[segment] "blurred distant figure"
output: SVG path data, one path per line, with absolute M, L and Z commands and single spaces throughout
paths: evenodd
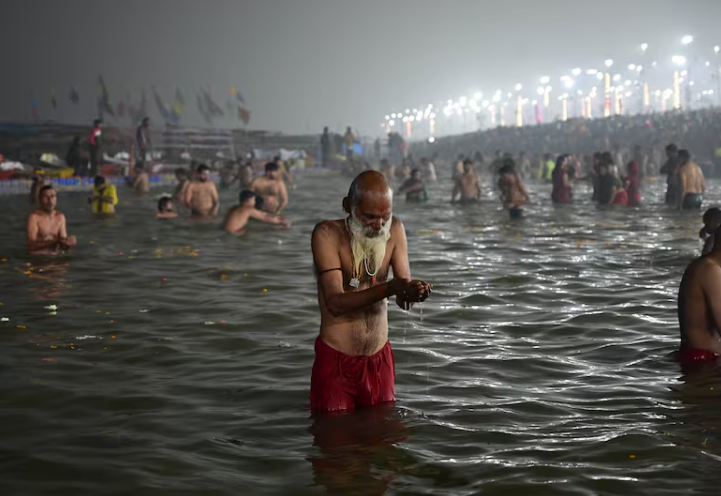
M 455 203 L 457 197 L 460 193 L 460 203 L 463 204 L 479 203 L 481 193 L 479 181 L 474 171 L 474 165 L 472 159 L 465 159 L 463 163 L 464 173 L 456 179 L 451 199 L 451 203 Z
M 214 183 L 210 180 L 210 170 L 208 166 L 204 164 L 200 164 L 197 169 L 196 180 L 189 183 L 185 191 L 185 198 L 184 202 L 191 211 L 191 217 L 198 219 L 207 219 L 217 216 L 219 211 L 219 198 L 217 190 Z
M 115 214 L 115 207 L 118 203 L 117 191 L 115 186 L 107 183 L 105 178 L 101 176 L 96 176 L 94 182 L 94 189 L 88 200 L 91 204 L 93 213 L 100 214 Z
M 149 129 L 150 121 L 148 117 L 144 117 L 136 130 L 135 145 L 136 163 L 141 164 L 145 164 L 147 159 L 147 155 L 150 145 L 150 134 Z
M 635 161 L 628 163 L 627 177 L 626 180 L 627 186 L 628 206 L 638 206 L 641 202 L 640 188 L 641 180 L 639 163 Z
M 527 156 L 525 151 L 521 151 L 518 158 L 518 171 L 522 178 L 529 178 L 531 174 L 531 162 Z
M 396 178 L 404 181 L 410 178 L 412 170 L 411 164 L 408 158 L 404 158 L 400 166 L 396 170 Z
M 503 166 L 499 170 L 498 186 L 501 201 L 504 207 L 509 213 L 511 219 L 517 219 L 522 217 L 524 205 L 531 201 L 522 179 L 515 168 L 515 162 L 511 159 L 506 159 Z
M 240 193 L 239 200 L 239 205 L 232 208 L 227 214 L 223 223 L 223 230 L 232 234 L 241 235 L 245 233 L 245 229 L 250 219 L 254 219 L 271 224 L 280 225 L 286 228 L 291 227 L 291 223 L 282 217 L 272 215 L 256 208 L 256 194 L 251 191 L 245 190 Z
M 437 182 L 437 177 L 435 169 L 434 163 L 430 161 L 427 157 L 421 157 L 421 170 L 423 178 L 429 182 L 433 183 Z
M 82 161 L 81 159 L 80 138 L 75 136 L 66 154 L 65 161 L 67 166 L 73 168 L 73 175 L 77 177 L 84 177 L 87 173 L 87 167 L 83 167 Z
M 374 142 L 374 158 L 376 161 L 380 160 L 381 154 L 381 143 L 380 138 L 376 138 Z
M 252 163 L 249 159 L 245 164 L 241 165 L 238 175 L 238 178 L 241 190 L 248 188 L 253 179 L 253 172 Z
M 380 171 L 384 176 L 390 184 L 394 178 L 395 174 L 395 168 L 389 159 L 382 159 L 380 162 Z
M 344 136 L 344 141 L 346 148 L 346 158 L 349 162 L 353 157 L 353 147 L 355 143 L 355 137 L 352 131 L 350 126 L 348 126 L 346 132 Z
M 238 176 L 235 171 L 235 167 L 233 162 L 228 162 L 220 169 L 220 189 L 222 190 L 227 189 L 234 183 L 238 180 Z
M 268 162 L 265 167 L 266 172 L 265 176 L 256 177 L 250 184 L 250 191 L 263 199 L 263 209 L 267 212 L 275 214 L 279 214 L 288 204 L 288 196 L 286 186 L 282 179 L 279 165 L 274 162 Z
M 455 165 L 453 171 L 452 179 L 455 181 L 456 180 L 464 174 L 464 156 L 463 154 L 459 154 L 455 163 Z
M 44 187 L 45 183 L 39 174 L 35 173 L 32 177 L 31 188 L 29 198 L 32 205 L 37 207 L 39 204 L 39 193 L 40 189 Z
M 321 167 L 326 168 L 329 164 L 329 159 L 331 152 L 331 144 L 328 127 L 326 126 L 324 129 L 320 139 L 321 153 Z
M 702 205 L 703 195 L 705 192 L 705 184 L 703 172 L 699 166 L 691 161 L 690 153 L 686 150 L 679 150 L 678 153 L 678 209 L 700 209 Z
M 708 209 L 704 214 L 703 219 L 704 227 L 699 231 L 699 236 L 704 243 L 702 250 L 702 255 L 706 255 L 710 253 L 714 250 L 715 242 L 715 235 L 721 223 L 721 209 L 715 207 Z
M 411 173 L 410 177 L 403 183 L 399 190 L 400 193 L 406 193 L 406 202 L 413 203 L 420 203 L 428 200 L 428 196 L 422 180 L 422 172 L 418 169 L 414 169 Z
M 176 218 L 178 215 L 174 207 L 173 197 L 167 195 L 163 195 L 158 202 L 158 212 L 156 215 L 156 219 L 161 219 Z
M 149 180 L 148 174 L 145 169 L 145 165 L 142 163 L 138 163 L 135 167 L 135 174 L 132 185 L 135 195 L 144 195 L 148 193 L 150 189 Z
M 177 184 L 173 194 L 173 199 L 180 203 L 184 203 L 185 194 L 185 190 L 189 183 L 188 171 L 183 168 L 177 168 L 175 171 L 176 181 L 177 179 Z
M 667 189 L 665 199 L 666 205 L 677 205 L 678 201 L 677 197 L 678 181 L 677 171 L 678 167 L 677 161 L 678 155 L 678 147 L 674 144 L 668 144 L 665 149 L 667 158 L 666 163 L 660 168 L 660 174 L 665 174 L 667 177 Z
M 569 155 L 560 155 L 551 169 L 551 178 L 553 186 L 552 195 L 552 199 L 553 203 L 563 204 L 567 204 L 571 203 L 571 183 L 568 170 L 569 168 Z
M 93 124 L 93 127 L 89 135 L 88 139 L 90 159 L 90 176 L 96 176 L 98 173 L 98 167 L 101 156 L 101 146 L 102 124 L 102 120 L 96 119 Z

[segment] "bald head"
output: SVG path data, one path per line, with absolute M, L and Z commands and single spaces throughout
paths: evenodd
M 393 193 L 390 185 L 383 174 L 370 170 L 362 173 L 355 178 L 349 189 L 348 195 L 343 201 L 344 210 L 355 220 L 361 223 L 364 227 L 377 233 L 381 232 L 390 221 L 392 217 L 392 203 Z
M 371 197 L 385 197 L 392 201 L 392 189 L 390 185 L 383 174 L 377 171 L 369 170 L 361 173 L 354 179 L 350 186 L 347 199 L 351 208 L 356 207 L 364 198 Z

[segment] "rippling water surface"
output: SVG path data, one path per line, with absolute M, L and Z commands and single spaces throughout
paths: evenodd
M 397 371 L 397 405 L 353 414 L 312 418 L 308 410 L 309 382 L 319 318 L 309 245 L 311 229 L 319 220 L 342 217 L 340 203 L 350 181 L 345 177 L 300 177 L 288 214 L 295 226 L 288 232 L 257 226 L 244 238 L 227 237 L 214 225 L 191 225 L 183 221 L 160 222 L 153 219 L 153 200 L 124 195 L 116 220 L 94 219 L 80 195 L 60 194 L 60 206 L 80 244 L 73 254 L 53 260 L 24 255 L 25 198 L 0 198 L 0 302 L 0 358 L 0 492 L 4 495 L 265 495 L 338 494 L 521 495 L 716 494 L 721 455 L 721 383 L 715 370 L 684 373 L 668 356 L 677 343 L 676 292 L 685 264 L 699 251 L 700 214 L 673 212 L 662 206 L 662 184 L 648 187 L 643 209 L 600 210 L 588 202 L 587 188 L 578 187 L 578 204 L 568 208 L 550 206 L 548 185 L 531 185 L 534 204 L 524 220 L 509 222 L 493 197 L 474 209 L 448 205 L 449 181 L 431 189 L 432 203 L 410 208 L 398 197 L 394 213 L 406 223 L 413 275 L 435 284 L 433 297 L 406 314 L 393 305 L 389 317 Z M 234 191 L 222 193 L 223 210 L 236 201 Z M 719 199 L 719 186 L 713 183 L 709 199 Z

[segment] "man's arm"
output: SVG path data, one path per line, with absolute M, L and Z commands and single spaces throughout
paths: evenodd
M 459 185 L 460 177 L 456 177 L 452 194 L 451 203 L 454 203 L 457 196 L 458 196 L 459 192 Z
M 213 216 L 217 216 L 219 213 L 219 195 L 216 187 L 214 183 L 210 183 L 211 185 L 211 196 L 213 204 L 213 208 L 212 213 Z
M 190 182 L 189 181 L 184 190 L 184 193 L 181 193 L 183 198 L 183 202 L 186 207 L 188 208 L 192 205 L 192 201 L 194 189 L 194 183 Z
M 250 217 L 260 221 L 272 224 L 278 225 L 282 225 L 287 223 L 287 221 L 281 217 L 270 214 L 266 212 L 261 211 L 257 209 L 253 208 L 250 212 Z
M 372 305 L 387 298 L 399 292 L 406 281 L 402 281 L 394 271 L 394 280 L 360 291 L 344 292 L 343 274 L 339 250 L 338 234 L 330 223 L 325 222 L 317 225 L 312 234 L 312 247 L 314 263 L 319 275 L 318 279 L 326 307 L 333 316 L 338 316 L 350 313 Z
M 708 269 L 704 268 L 700 268 L 699 272 L 701 274 L 701 287 L 703 292 L 706 297 L 706 301 L 709 307 L 710 313 L 713 318 L 713 327 L 718 331 L 721 327 L 721 267 L 714 263 L 707 261 Z
M 659 173 L 662 174 L 666 174 L 666 175 L 670 174 L 670 173 L 672 169 L 672 165 L 671 161 L 668 161 L 660 168 Z
M 517 176 L 516 179 L 518 186 L 520 190 L 524 196 L 526 202 L 530 202 L 530 197 L 527 190 L 524 182 L 521 178 Z
M 685 197 L 686 193 L 686 179 L 685 174 L 682 170 L 678 175 L 679 179 L 679 185 L 678 210 L 682 210 Z
M 62 248 L 66 249 L 76 245 L 76 240 L 75 236 L 68 236 L 66 228 L 66 219 L 63 214 L 59 214 L 59 221 L 58 241 Z
M 288 204 L 288 196 L 286 187 L 284 182 L 281 180 L 279 183 L 279 197 L 280 201 L 279 206 L 277 212 L 281 212 Z

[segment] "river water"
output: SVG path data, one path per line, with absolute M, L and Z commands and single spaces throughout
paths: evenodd
M 668 357 L 677 344 L 676 292 L 684 267 L 699 250 L 700 213 L 677 213 L 662 206 L 662 184 L 648 186 L 641 209 L 599 209 L 589 203 L 587 188 L 580 186 L 574 207 L 553 207 L 547 185 L 531 185 L 533 201 L 524 220 L 509 222 L 493 197 L 475 208 L 449 205 L 450 180 L 431 188 L 431 203 L 412 207 L 397 197 L 394 214 L 406 223 L 412 274 L 435 285 L 431 299 L 407 313 L 391 305 L 390 333 L 396 359 L 396 406 L 314 419 L 309 412 L 309 380 L 319 322 L 309 236 L 318 220 L 342 217 L 340 202 L 349 184 L 348 177 L 300 177 L 287 214 L 295 224 L 289 232 L 258 225 L 243 239 L 224 235 L 216 226 L 153 219 L 153 198 L 135 198 L 123 192 L 116 219 L 93 219 L 81 194 L 61 193 L 58 203 L 80 245 L 71 255 L 55 259 L 31 258 L 24 254 L 25 197 L 0 197 L 0 316 L 10 320 L 0 322 L 0 493 L 4 495 L 302 495 L 306 494 L 391 495 L 678 495 L 716 494 L 721 458 L 721 381 L 716 370 L 684 371 Z M 222 193 L 223 211 L 235 201 L 236 190 Z M 719 200 L 721 189 L 713 183 L 708 199 Z

